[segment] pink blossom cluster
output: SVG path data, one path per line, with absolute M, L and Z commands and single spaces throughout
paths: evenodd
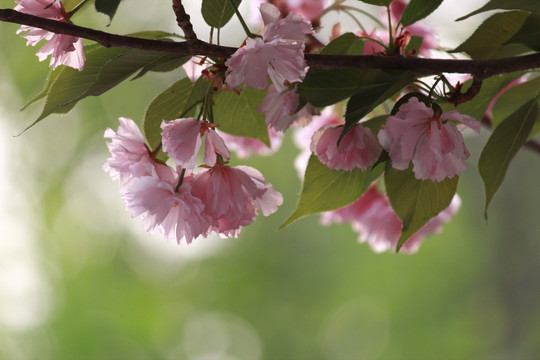
M 358 200 L 347 206 L 337 210 L 323 213 L 321 219 L 322 225 L 329 225 L 332 223 L 350 223 L 353 229 L 359 233 L 359 242 L 366 242 L 376 252 L 382 252 L 390 250 L 395 250 L 402 231 L 402 223 L 392 208 L 387 197 L 378 190 L 376 185 L 372 185 Z M 412 253 L 417 251 L 423 239 L 427 236 L 434 233 L 441 232 L 443 224 L 450 220 L 452 216 L 456 214 L 461 204 L 460 198 L 455 195 L 449 207 L 433 218 L 423 227 L 404 243 L 400 251 L 407 253 Z
M 188 243 L 198 236 L 206 237 L 213 232 L 226 237 L 237 237 L 243 227 L 248 225 L 256 219 L 259 210 L 266 216 L 272 214 L 283 201 L 281 194 L 268 184 L 260 172 L 253 168 L 246 166 L 230 167 L 225 161 L 229 156 L 229 152 L 220 136 L 213 130 L 214 124 L 190 118 L 184 118 L 162 123 L 163 150 L 176 162 L 176 169 L 157 161 L 150 155 L 142 134 L 132 119 L 120 118 L 120 125 L 117 132 L 107 128 L 104 136 L 112 140 L 107 143 L 111 156 L 104 165 L 104 169 L 110 173 L 112 177 L 120 180 L 120 190 L 128 211 L 135 217 L 141 215 L 145 231 L 152 232 L 157 229 L 169 240 L 174 239 L 179 243 L 183 238 Z M 204 137 L 205 146 L 204 165 L 202 170 L 194 173 L 195 161 Z
M 254 0 L 249 2 L 251 17 L 251 23 L 260 24 L 262 20 L 259 12 L 257 11 L 262 3 L 271 3 L 279 9 L 284 14 L 288 14 L 290 11 L 307 19 L 312 22 L 319 20 L 325 9 L 332 1 L 326 0 L 270 0 L 272 1 L 264 0 Z
M 443 113 L 436 113 L 424 103 L 413 97 L 400 107 L 395 115 L 388 117 L 387 122 L 379 132 L 378 137 L 380 142 L 391 158 L 393 168 L 400 170 L 406 170 L 412 160 L 415 177 L 423 180 L 427 179 L 439 182 L 447 178 L 451 178 L 462 173 L 466 168 L 465 161 L 470 155 L 464 143 L 463 136 L 454 122 L 459 122 L 478 132 L 480 131 L 480 123 L 470 116 L 464 115 L 455 110 Z
M 85 57 L 83 47 L 83 39 L 69 35 L 57 34 L 38 28 L 22 25 L 17 32 L 17 34 L 28 31 L 23 37 L 27 39 L 27 45 L 35 46 L 42 40 L 48 41 L 36 53 L 40 61 L 44 60 L 50 55 L 50 66 L 54 69 L 61 64 L 82 71 L 85 63 Z M 65 22 L 69 22 L 69 19 L 60 0 L 14 0 L 17 4 L 14 10 L 24 13 L 48 19 Z
M 262 34 L 262 38 L 248 38 L 245 45 L 237 50 L 225 63 L 227 68 L 225 81 L 229 87 L 235 88 L 243 84 L 243 90 L 248 86 L 258 89 L 266 88 L 269 76 L 276 88 L 283 90 L 286 81 L 290 83 L 300 81 L 305 74 L 306 65 L 303 52 L 305 35 L 313 32 L 309 21 L 293 13 L 289 13 L 286 18 L 281 19 L 279 10 L 271 4 L 261 4 L 260 11 L 265 25 Z

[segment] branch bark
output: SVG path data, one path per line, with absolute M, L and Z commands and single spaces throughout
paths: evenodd
M 398 56 L 352 55 L 305 54 L 305 58 L 308 65 L 314 67 L 332 69 L 349 67 L 354 68 L 373 68 L 377 69 L 411 71 L 418 74 L 424 75 L 444 73 L 468 73 L 480 80 L 494 75 L 523 70 L 528 70 L 540 68 L 540 52 L 535 54 L 490 60 L 456 60 L 440 59 L 406 58 Z M 197 39 L 194 41 L 189 32 L 185 33 L 187 39 L 192 39 L 184 42 L 175 42 L 145 39 L 113 34 L 76 25 L 42 18 L 18 12 L 12 9 L 0 9 L 0 21 L 9 22 L 41 28 L 55 33 L 66 34 L 92 40 L 106 47 L 120 47 L 179 54 L 184 55 L 197 55 L 224 58 L 230 57 L 237 49 L 232 47 L 213 45 Z

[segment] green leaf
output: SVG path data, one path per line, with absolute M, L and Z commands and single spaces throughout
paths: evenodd
M 360 1 L 368 4 L 380 6 L 389 6 L 393 0 L 358 0 Z
M 348 102 L 345 117 L 346 122 L 341 137 L 359 121 L 377 106 L 399 91 L 414 79 L 413 73 L 405 72 L 400 73 L 394 72 L 387 72 L 380 70 L 369 70 L 365 75 L 357 90 Z
M 231 91 L 222 91 L 215 97 L 214 116 L 215 123 L 219 124 L 219 129 L 232 135 L 259 139 L 268 146 L 270 146 L 269 136 L 264 114 L 258 112 L 256 108 L 263 101 L 266 91 L 247 88 L 238 94 Z
M 231 18 L 235 12 L 233 7 L 230 2 L 230 0 L 203 0 L 201 10 L 203 17 L 207 24 L 211 26 L 216 28 L 220 28 L 226 25 Z M 237 9 L 241 1 L 242 0 L 233 0 L 234 3 Z
M 540 12 L 540 2 L 537 0 L 492 0 L 480 8 L 472 12 L 467 15 L 457 19 L 456 21 L 460 21 L 466 19 L 471 16 L 487 11 L 499 9 L 504 10 L 520 10 L 532 12 Z
M 143 122 L 143 131 L 149 147 L 153 150 L 158 147 L 161 141 L 161 124 L 163 120 L 173 120 L 182 117 L 191 117 L 195 115 L 196 109 L 195 105 L 203 101 L 211 84 L 204 77 L 200 77 L 194 84 L 186 77 L 176 82 L 162 92 L 151 102 L 146 111 Z
M 191 59 L 191 56 L 184 56 L 176 54 L 164 54 L 164 55 L 150 63 L 144 66 L 139 72 L 132 80 L 138 79 L 143 76 L 147 73 L 151 71 L 156 72 L 166 72 L 174 70 L 178 68 L 184 64 Z
M 382 163 L 373 168 L 368 168 L 365 172 L 358 168 L 351 171 L 343 171 L 330 169 L 319 161 L 317 157 L 312 154 L 309 160 L 299 201 L 295 210 L 279 229 L 283 228 L 304 216 L 321 212 L 334 210 L 345 206 L 355 201 L 364 193 L 371 183 L 375 180 L 382 174 L 384 167 Z
M 472 101 L 465 102 L 456 107 L 452 104 L 448 103 L 441 104 L 443 111 L 456 110 L 463 114 L 468 115 L 478 120 L 482 120 L 487 109 L 493 98 L 506 86 L 519 77 L 523 75 L 523 72 L 515 72 L 509 74 L 493 76 L 483 81 L 481 88 L 479 92 Z M 469 80 L 463 84 L 463 91 L 466 91 L 472 82 L 472 80 Z
M 99 12 L 103 13 L 109 16 L 111 22 L 116 12 L 121 0 L 95 0 L 95 9 Z
M 487 209 L 495 194 L 502 183 L 509 165 L 511 161 L 521 147 L 526 141 L 538 116 L 538 98 L 530 100 L 522 106 L 501 123 L 493 132 L 483 150 L 480 156 L 478 167 L 485 186 L 486 201 L 485 208 L 485 217 L 487 220 Z
M 519 11 L 508 12 L 495 14 L 482 23 L 469 38 L 455 49 L 451 52 L 465 52 L 470 55 L 473 59 L 485 59 L 505 57 L 518 54 L 528 49 L 524 46 L 515 46 L 508 47 L 504 46 L 521 28 L 529 15 L 527 12 Z
M 55 113 L 67 113 L 81 100 L 88 96 L 96 96 L 102 94 L 130 76 L 138 70 L 164 57 L 163 53 L 121 48 L 106 48 L 99 46 L 90 46 L 86 54 L 86 61 L 84 70 L 80 71 L 64 66 L 56 70 L 50 75 L 46 88 L 29 103 L 31 103 L 46 96 L 45 104 L 41 114 L 27 129 L 31 127 L 49 115 Z M 145 32 L 136 34 L 142 37 L 163 38 L 163 32 Z
M 416 179 L 412 170 L 412 164 L 408 169 L 403 171 L 397 170 L 392 167 L 390 162 L 387 162 L 384 176 L 386 191 L 391 205 L 403 224 L 402 232 L 395 251 L 398 251 L 404 243 L 426 224 L 431 219 L 447 208 L 450 204 L 456 192 L 459 177 L 448 178 L 440 182 L 436 182 L 429 180 L 422 180 Z
M 540 13 L 531 13 L 526 19 L 519 31 L 513 35 L 510 39 L 506 41 L 505 45 L 515 43 L 522 44 L 528 47 L 533 50 L 540 51 Z
M 433 11 L 437 9 L 442 2 L 442 0 L 412 0 L 407 6 L 402 15 L 400 21 L 404 27 L 412 24 L 430 15 Z
M 540 99 L 540 76 L 529 81 L 519 84 L 513 86 L 504 92 L 495 103 L 492 113 L 492 124 L 495 129 L 502 121 L 508 117 L 519 108 L 532 99 Z M 528 139 L 531 139 L 540 133 L 540 113 L 539 113 Z M 537 103 L 540 108 L 540 100 Z
M 320 54 L 328 54 L 351 55 L 362 55 L 364 46 L 364 39 L 360 38 L 354 34 L 349 32 L 344 34 L 333 40 L 326 46 L 321 50 Z

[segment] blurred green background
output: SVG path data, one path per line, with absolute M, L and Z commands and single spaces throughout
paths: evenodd
M 444 227 L 444 233 L 427 238 L 416 255 L 374 254 L 367 245 L 356 243 L 357 235 L 347 226 L 320 227 L 317 215 L 306 218 L 280 231 L 275 230 L 294 209 L 301 184 L 292 165 L 297 152 L 289 136 L 276 156 L 249 159 L 241 162 L 257 168 L 284 195 L 285 203 L 277 213 L 244 229 L 239 239 L 199 239 L 189 246 L 166 243 L 159 235 L 147 236 L 137 219 L 131 219 L 118 195 L 118 186 L 101 168 L 108 155 L 103 133 L 107 127 L 117 129 L 119 116 L 130 117 L 140 124 L 146 106 L 156 94 L 182 75 L 182 70 L 165 74 L 151 74 L 132 82 L 128 81 L 100 97 L 85 100 L 67 116 L 52 116 L 20 136 L 15 136 L 39 116 L 40 104 L 21 112 L 17 111 L 41 89 L 48 71 L 47 62 L 38 63 L 34 48 L 27 48 L 23 39 L 15 35 L 18 25 L 1 23 L 0 28 L 0 154 L 0 358 L 5 359 L 332 359 L 536 359 L 540 358 L 540 155 L 527 150 L 520 151 L 491 207 L 487 224 L 483 217 L 483 188 L 475 165 L 488 133 L 465 139 L 473 156 L 458 188 L 464 204 L 456 217 Z M 106 18 L 86 10 L 79 23 L 119 33 L 156 29 L 176 31 L 168 1 L 159 9 L 130 8 L 126 1 L 109 29 Z M 1 7 L 13 7 L 13 2 L 1 0 Z

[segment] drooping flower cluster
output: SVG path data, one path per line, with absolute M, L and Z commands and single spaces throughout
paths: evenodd
M 69 35 L 57 34 L 41 29 L 29 26 L 22 25 L 17 32 L 17 34 L 28 31 L 23 37 L 27 39 L 27 45 L 36 46 L 42 39 L 48 42 L 40 48 L 36 54 L 41 62 L 51 55 L 50 66 L 54 69 L 61 64 L 82 71 L 85 63 L 85 57 L 83 47 L 83 39 Z M 65 22 L 70 22 L 62 4 L 60 0 L 14 0 L 17 4 L 14 10 L 24 13 L 48 19 Z
M 351 204 L 338 210 L 323 213 L 321 219 L 322 225 L 329 225 L 332 223 L 350 223 L 353 229 L 359 233 L 359 242 L 366 242 L 376 252 L 382 252 L 390 250 L 395 250 L 401 234 L 402 227 L 402 223 L 392 208 L 387 197 L 378 190 L 376 185 L 373 185 L 357 200 Z M 460 207 L 461 201 L 457 195 L 455 195 L 449 207 L 432 219 L 414 235 L 404 243 L 400 251 L 407 253 L 411 253 L 416 252 L 424 238 L 433 233 L 442 231 L 442 225 L 450 220 L 452 216 L 456 214 Z
M 406 103 L 401 106 L 395 115 L 388 117 L 387 121 L 378 135 L 380 141 L 384 148 L 389 154 L 394 168 L 400 170 L 408 169 L 411 160 L 416 178 L 421 179 L 427 179 L 439 182 L 447 178 L 451 178 L 462 173 L 466 168 L 465 160 L 470 156 L 463 139 L 462 135 L 453 121 L 461 123 L 478 132 L 480 131 L 480 123 L 470 116 L 464 115 L 455 110 L 443 113 L 436 113 L 424 103 L 413 97 Z
M 264 216 L 273 213 L 283 201 L 281 194 L 272 187 L 257 170 L 246 166 L 229 167 L 223 159 L 229 158 L 229 152 L 220 136 L 213 129 L 213 124 L 191 118 L 181 119 L 162 123 L 163 148 L 177 165 L 176 170 L 155 160 L 149 154 L 142 134 L 132 119 L 120 118 L 120 126 L 117 132 L 107 129 L 104 136 L 111 139 L 108 146 L 112 156 L 106 161 L 104 168 L 114 178 L 120 179 L 122 197 L 126 202 L 126 207 L 133 217 L 142 216 L 143 227 L 150 233 L 157 229 L 164 234 L 167 239 L 173 239 L 179 242 L 183 239 L 188 243 L 198 236 L 207 237 L 212 231 L 227 237 L 237 237 L 243 227 L 254 221 L 260 209 Z M 205 139 L 205 168 L 197 173 L 193 172 L 197 155 L 201 145 L 203 135 Z
M 280 12 L 276 7 L 270 4 L 262 4 L 260 10 L 265 26 L 261 38 L 250 38 L 246 40 L 246 45 L 237 50 L 225 63 L 227 67 L 225 82 L 231 87 L 235 88 L 243 84 L 243 90 L 248 86 L 258 89 L 264 89 L 268 84 L 268 76 L 277 89 L 283 90 L 285 81 L 290 83 L 300 81 L 305 74 L 306 65 L 303 54 L 305 35 L 313 33 L 309 21 L 291 12 L 286 18 L 280 20 Z

